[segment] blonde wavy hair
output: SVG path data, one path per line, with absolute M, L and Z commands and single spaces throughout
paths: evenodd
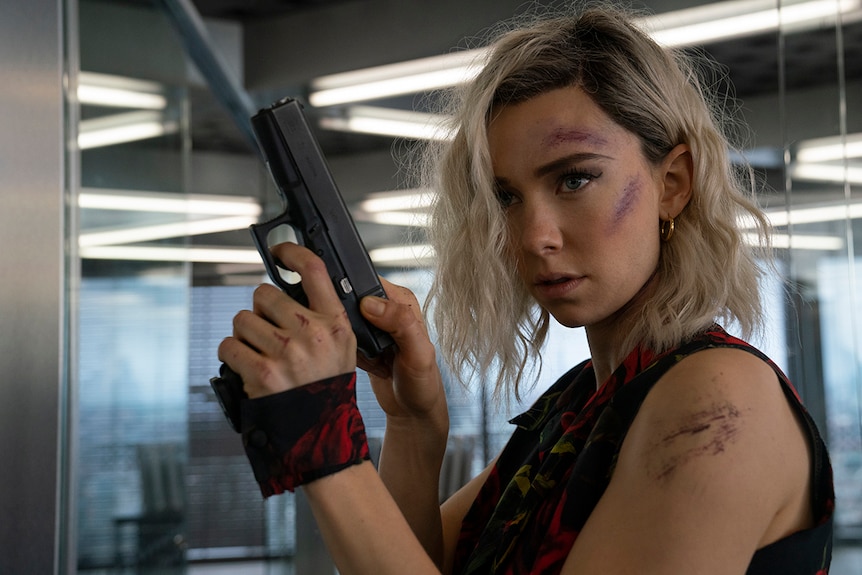
M 591 5 L 573 14 L 537 19 L 499 33 L 476 80 L 451 92 L 442 110 L 454 120 L 455 139 L 424 148 L 422 183 L 438 191 L 429 234 L 437 255 L 437 271 L 425 309 L 433 320 L 440 351 L 455 373 L 499 369 L 496 393 L 512 390 L 517 398 L 527 365 L 539 355 L 547 334 L 550 316 L 534 302 L 519 277 L 508 244 L 506 218 L 496 196 L 486 130 L 492 107 L 522 102 L 555 88 L 580 86 L 615 122 L 639 137 L 645 158 L 658 164 L 676 144 L 689 144 L 694 168 L 692 199 L 676 220 L 672 241 L 662 242 L 654 291 L 631 324 L 623 353 L 640 344 L 661 352 L 717 322 L 736 322 L 747 338 L 759 327 L 761 315 L 758 283 L 762 270 L 759 264 L 768 253 L 768 224 L 754 201 L 755 185 L 749 169 L 736 167 L 729 159 L 730 137 L 723 132 L 725 103 L 711 105 L 705 86 L 716 67 L 699 65 L 688 55 L 663 49 L 634 23 L 633 15 L 616 7 Z M 743 217 L 759 242 L 753 244 L 738 225 Z

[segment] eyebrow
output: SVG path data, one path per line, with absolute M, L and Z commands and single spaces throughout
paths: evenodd
M 582 152 L 569 155 L 559 158 L 540 166 L 533 171 L 534 177 L 539 178 L 558 171 L 569 168 L 572 164 L 576 164 L 580 162 L 599 159 L 600 160 L 614 159 L 613 157 L 601 154 Z M 494 181 L 498 187 L 507 187 L 510 183 L 509 179 L 501 176 L 495 176 Z
M 536 168 L 534 171 L 534 177 L 541 177 L 568 167 L 579 162 L 600 159 L 614 159 L 610 156 L 594 153 L 581 152 L 565 156 L 551 161 Z

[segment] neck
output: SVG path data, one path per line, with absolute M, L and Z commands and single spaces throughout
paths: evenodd
M 631 333 L 634 326 L 634 319 L 642 307 L 648 303 L 655 283 L 656 273 L 654 273 L 635 296 L 622 308 L 610 317 L 599 323 L 585 327 L 588 342 L 596 381 L 597 388 L 603 384 L 631 351 L 631 346 L 623 346 L 624 342 Z
M 620 330 L 609 330 L 596 326 L 586 327 L 586 333 L 591 355 L 591 359 L 595 375 L 597 388 L 605 382 L 622 362 L 629 350 L 622 350 L 622 341 L 625 337 Z

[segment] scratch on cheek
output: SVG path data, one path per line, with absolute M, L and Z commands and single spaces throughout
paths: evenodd
M 654 463 L 653 475 L 659 480 L 668 481 L 677 469 L 694 459 L 703 456 L 715 456 L 725 452 L 728 446 L 736 442 L 739 433 L 741 413 L 732 403 L 716 404 L 705 410 L 691 414 L 681 425 L 661 438 L 656 446 L 665 456 Z
M 632 211 L 640 194 L 641 186 L 639 179 L 636 177 L 627 183 L 614 208 L 613 223 L 618 224 Z
M 310 322 L 308 318 L 302 314 L 300 313 L 295 313 L 296 317 L 299 321 L 302 327 L 303 327 L 307 326 Z

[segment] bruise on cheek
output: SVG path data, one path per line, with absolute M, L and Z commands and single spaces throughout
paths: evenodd
M 614 207 L 612 223 L 615 225 L 620 223 L 633 209 L 636 204 L 641 191 L 641 184 L 639 179 L 636 177 L 628 181 Z
M 659 439 L 654 448 L 659 455 L 651 461 L 650 475 L 661 481 L 668 481 L 680 467 L 698 457 L 719 455 L 725 452 L 728 446 L 735 443 L 741 426 L 741 412 L 731 403 L 717 403 L 704 410 L 693 413 Z

